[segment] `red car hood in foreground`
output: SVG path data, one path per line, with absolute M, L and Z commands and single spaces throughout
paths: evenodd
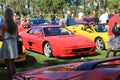
M 57 79 L 64 80 L 66 77 L 66 79 L 69 78 L 79 75 L 83 74 L 85 71 L 82 71 L 80 74 L 78 71 L 74 71 L 78 65 L 79 66 L 81 63 L 82 65 L 82 62 L 79 62 L 75 63 L 62 65 L 52 66 L 43 68 L 39 68 L 34 70 L 27 71 L 16 74 L 14 77 L 15 80 L 18 79 L 22 80 L 23 78 L 32 80 L 59 80 Z M 51 79 L 50 78 L 51 76 Z
M 59 47 L 85 47 L 85 46 L 92 46 L 95 45 L 95 43 L 89 39 L 83 36 L 69 35 L 68 36 L 52 36 L 52 37 L 47 37 L 50 38 L 48 39 L 50 41 L 50 43 L 53 43 L 53 45 L 59 46 Z M 57 45 L 58 43 L 59 45 Z M 67 41 L 66 41 L 67 40 Z M 54 41 L 54 42 L 53 41 Z M 71 43 L 72 42 L 72 43 Z M 56 43 L 56 44 L 55 43 Z M 89 44 L 88 44 L 89 43 Z M 64 44 L 65 44 L 65 45 Z M 64 46 L 63 45 L 64 45 Z
M 87 62 L 83 63 L 81 62 L 80 64 L 80 62 L 68 64 L 58 65 L 56 66 L 52 66 L 41 68 L 36 69 L 23 72 L 19 73 L 15 75 L 14 74 L 13 80 L 120 80 L 120 62 L 120 57 L 116 57 L 114 58 L 107 58 L 102 60 L 94 61 Z M 112 61 L 112 63 L 116 61 L 117 60 L 119 60 L 117 63 L 111 64 L 107 63 L 110 61 Z

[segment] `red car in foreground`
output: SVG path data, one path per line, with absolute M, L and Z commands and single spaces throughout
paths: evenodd
M 22 32 L 21 34 L 20 32 L 21 39 L 23 42 L 23 46 L 24 44 L 25 49 L 35 51 L 45 55 L 45 56 L 49 57 L 53 56 L 62 57 L 69 57 L 76 56 L 91 55 L 95 54 L 96 46 L 94 42 L 87 38 L 83 36 L 77 35 L 75 35 L 69 30 L 67 28 L 56 25 L 41 25 L 37 26 L 34 26 L 27 30 Z
M 41 68 L 36 69 L 23 72 L 17 73 L 18 74 L 14 75 L 13 80 L 120 80 L 120 57 L 116 57 L 112 58 L 108 58 L 101 60 L 86 62 L 80 62 L 67 64 L 52 66 Z

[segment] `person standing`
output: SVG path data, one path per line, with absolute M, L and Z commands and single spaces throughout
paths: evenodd
M 44 19 L 43 14 L 42 16 L 42 12 L 39 12 L 37 19 Z
M 94 23 L 98 23 L 99 22 L 98 13 L 95 11 L 93 11 L 93 15 L 92 16 L 94 19 Z
M 50 17 L 52 24 L 58 24 L 58 21 L 57 23 L 58 20 L 57 21 L 56 16 L 54 12 L 51 12 Z
M 54 12 L 52 12 L 50 16 L 51 20 L 51 22 L 55 21 L 56 17 Z
M 74 19 L 75 15 L 75 12 L 71 12 L 71 19 Z
M 112 49 L 114 48 L 113 55 L 114 56 L 116 56 L 117 52 L 115 42 L 116 44 L 116 40 L 119 38 L 116 39 L 117 35 L 116 37 L 115 35 L 112 31 L 112 29 L 114 25 L 116 20 L 120 15 L 120 11 L 116 13 L 115 12 L 114 16 L 113 16 L 109 19 L 108 26 L 109 26 L 108 31 L 108 48 L 106 53 L 106 57 L 109 57 L 109 55 Z M 118 27 L 120 27 L 119 24 L 120 26 L 120 19 L 118 19 L 117 24 Z
M 105 11 L 104 10 L 99 18 L 99 22 L 102 23 L 107 23 L 108 19 L 108 13 Z
M 68 26 L 67 25 L 67 23 L 64 17 L 66 16 L 62 15 L 59 21 L 58 25 L 64 27 Z
M 82 13 L 81 10 L 78 14 L 78 19 L 81 20 L 84 18 L 84 13 Z
M 4 20 L 3 24 L 0 25 L 0 30 L 3 35 L 2 34 L 3 38 L 3 43 L 1 48 L 0 57 L 2 59 L 4 59 L 6 64 L 9 76 L 9 80 L 12 80 L 13 75 L 16 73 L 16 67 L 14 61 L 14 59 L 18 58 L 18 54 L 17 41 L 17 33 L 18 35 L 17 30 L 17 25 L 14 20 L 13 17 L 14 19 L 14 14 L 12 9 L 10 8 L 6 8 L 5 12 L 4 13 Z
M 23 29 L 27 29 L 30 28 L 30 24 L 28 19 L 25 17 L 23 23 L 22 22 L 21 27 L 23 27 Z

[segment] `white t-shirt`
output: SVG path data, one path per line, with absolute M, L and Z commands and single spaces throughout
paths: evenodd
M 109 14 L 105 13 L 101 15 L 99 19 L 100 23 L 107 23 L 108 17 L 108 15 Z
M 84 14 L 81 12 L 78 13 L 78 18 L 81 19 L 83 19 Z

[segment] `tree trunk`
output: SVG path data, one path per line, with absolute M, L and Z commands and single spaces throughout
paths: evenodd
M 104 0 L 104 4 L 103 2 L 104 6 L 104 10 L 106 11 L 106 8 L 107 0 Z
M 84 1 L 84 14 L 85 12 L 85 7 L 86 9 L 85 4 L 85 0 Z
M 28 14 L 30 14 L 30 0 L 28 0 Z

